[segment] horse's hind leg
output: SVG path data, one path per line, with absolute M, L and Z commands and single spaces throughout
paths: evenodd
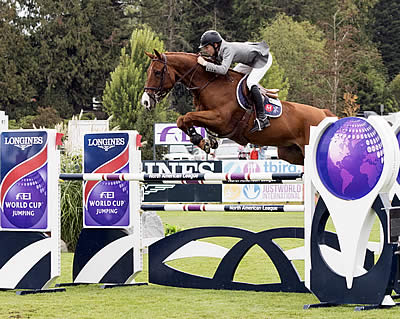
M 291 145 L 293 146 L 284 147 L 280 146 L 278 148 L 278 158 L 286 161 L 292 164 L 299 165 L 304 165 L 304 155 L 302 150 L 299 146 L 295 145 Z

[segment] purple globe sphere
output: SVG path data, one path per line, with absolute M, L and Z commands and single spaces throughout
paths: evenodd
M 47 209 L 47 194 L 46 185 L 42 177 L 38 172 L 34 172 L 17 181 L 8 191 L 4 201 L 4 213 L 10 223 L 16 228 L 22 229 L 37 228 L 43 229 L 47 227 L 47 219 L 40 222 Z
M 383 145 L 381 139 L 376 131 L 366 120 L 360 118 L 350 117 L 339 120 L 330 126 L 323 134 L 317 148 L 316 161 L 318 173 L 322 182 L 330 192 L 341 199 L 352 200 L 361 198 L 368 194 L 376 185 L 382 173 L 384 162 L 384 158 Z

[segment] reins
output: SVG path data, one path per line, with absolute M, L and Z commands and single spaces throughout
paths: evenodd
M 176 83 L 181 83 L 191 72 L 192 75 L 189 81 L 189 86 L 188 84 L 187 89 L 191 91 L 198 90 L 197 94 L 204 89 L 212 82 L 216 79 L 216 76 L 209 80 L 203 85 L 201 86 L 189 87 L 196 72 L 198 67 L 200 66 L 197 62 L 187 71 L 174 82 L 168 69 L 168 60 L 166 55 L 162 53 L 161 57 L 163 58 L 152 59 L 152 62 L 159 62 L 163 63 L 163 67 L 161 71 L 160 83 L 158 87 L 145 87 L 144 90 L 151 90 L 155 92 L 154 96 L 149 96 L 157 102 L 163 98 L 169 93 L 170 89 L 164 89 L 165 76 L 166 72 L 167 73 L 172 83 L 173 81 L 175 86 Z

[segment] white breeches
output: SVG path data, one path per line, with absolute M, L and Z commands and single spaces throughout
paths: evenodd
M 258 85 L 259 82 L 264 76 L 272 64 L 272 56 L 270 53 L 267 60 L 267 62 L 263 67 L 259 68 L 254 68 L 250 66 L 240 63 L 235 66 L 233 70 L 246 74 L 249 74 L 247 81 L 247 86 L 250 90 L 253 85 Z

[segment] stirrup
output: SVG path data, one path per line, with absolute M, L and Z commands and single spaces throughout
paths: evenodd
M 255 119 L 253 128 L 250 131 L 250 133 L 253 133 L 257 131 L 261 131 L 266 128 L 270 126 L 270 122 L 268 118 L 268 116 L 264 116 L 266 117 L 262 119 L 257 118 Z

